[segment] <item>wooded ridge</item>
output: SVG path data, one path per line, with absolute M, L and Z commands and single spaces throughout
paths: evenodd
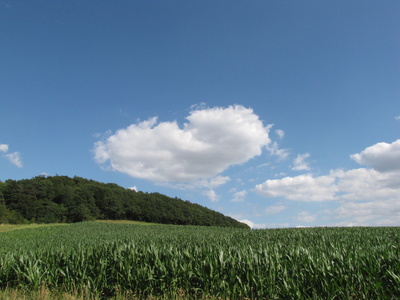
M 21 223 L 32 222 L 41 223 L 76 222 L 92 220 L 133 220 L 166 224 L 215 226 L 248 228 L 247 225 L 213 210 L 191 202 L 169 197 L 159 193 L 147 193 L 126 189 L 113 183 L 103 183 L 75 176 L 71 178 L 66 176 L 38 176 L 31 179 L 0 181 L 0 223 Z

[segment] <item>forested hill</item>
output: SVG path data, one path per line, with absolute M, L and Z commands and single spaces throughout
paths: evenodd
M 124 219 L 167 224 L 194 225 L 199 225 L 248 228 L 248 226 L 234 219 L 217 212 L 196 204 L 176 198 L 172 198 L 158 193 L 143 193 L 124 188 L 112 183 L 103 183 L 78 177 L 71 178 L 66 176 L 55 176 L 49 177 L 39 176 L 31 179 L 0 181 L 0 223 L 21 223 L 27 221 L 41 223 L 66 222 L 76 222 L 99 219 L 118 220 Z

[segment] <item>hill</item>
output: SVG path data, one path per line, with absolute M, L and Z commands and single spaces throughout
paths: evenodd
M 17 180 L 8 180 L 0 183 L 0 223 L 12 223 L 35 222 L 39 223 L 74 222 L 93 220 L 119 220 L 123 219 L 168 224 L 216 226 L 229 227 L 248 228 L 248 226 L 234 219 L 200 205 L 176 198 L 172 198 L 162 194 L 137 192 L 117 185 L 113 183 L 103 183 L 78 177 L 56 176 L 38 176 L 31 179 Z

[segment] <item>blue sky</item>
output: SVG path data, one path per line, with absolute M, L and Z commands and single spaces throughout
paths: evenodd
M 102 1 L 6 0 L 0 3 L 0 180 L 31 178 L 40 174 L 78 176 L 149 192 L 157 192 L 195 202 L 246 222 L 255 228 L 309 226 L 400 225 L 400 17 L 400 1 Z

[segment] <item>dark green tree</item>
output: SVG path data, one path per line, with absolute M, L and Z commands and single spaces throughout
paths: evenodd
M 159 193 L 146 193 L 129 190 L 112 183 L 102 183 L 78 177 L 56 176 L 50 177 L 38 176 L 31 179 L 17 180 L 9 180 L 0 183 L 0 222 L 42 222 L 46 223 L 53 222 L 76 222 L 99 219 L 126 219 L 168 224 L 220 226 L 224 226 L 248 228 L 248 226 L 222 214 L 193 203 L 176 198 L 172 198 Z

